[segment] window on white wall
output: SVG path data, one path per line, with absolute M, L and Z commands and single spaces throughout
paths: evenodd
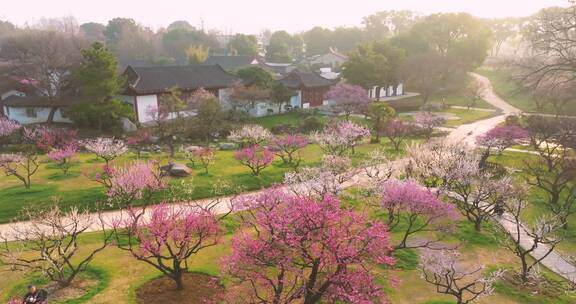
M 26 108 L 26 116 L 30 118 L 36 118 L 37 116 L 37 112 L 35 108 Z

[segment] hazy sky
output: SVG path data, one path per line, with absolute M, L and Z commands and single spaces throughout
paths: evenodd
M 566 5 L 569 0 L 266 0 L 118 0 L 0 0 L 0 19 L 8 20 L 20 25 L 34 22 L 42 17 L 57 17 L 73 15 L 81 22 L 92 21 L 104 23 L 114 17 L 130 17 L 142 24 L 153 28 L 164 27 L 172 21 L 181 19 L 189 21 L 192 25 L 199 26 L 202 19 L 207 28 L 213 28 L 227 32 L 241 32 L 256 33 L 265 28 L 275 29 L 285 29 L 291 32 L 306 30 L 316 25 L 328 27 L 360 25 L 362 17 L 377 11 L 396 9 L 409 9 L 424 13 L 465 11 L 480 17 L 527 16 L 544 7 Z

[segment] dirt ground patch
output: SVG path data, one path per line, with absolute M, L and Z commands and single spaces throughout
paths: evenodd
M 136 291 L 137 303 L 142 304 L 154 304 L 161 303 L 165 304 L 202 303 L 218 302 L 222 298 L 224 289 L 218 282 L 216 278 L 205 274 L 197 273 L 187 273 L 183 275 L 184 290 L 176 290 L 174 281 L 167 277 L 163 277 L 150 281 L 141 287 Z
M 70 286 L 63 288 L 59 288 L 55 283 L 51 283 L 44 287 L 48 292 L 48 297 L 51 302 L 61 302 L 82 297 L 84 294 L 93 288 L 98 284 L 98 280 L 94 278 L 82 278 L 80 279 L 76 279 L 72 282 Z

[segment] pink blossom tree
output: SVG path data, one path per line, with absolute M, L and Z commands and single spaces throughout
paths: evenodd
M 339 113 L 344 113 L 347 120 L 353 112 L 361 113 L 365 112 L 370 101 L 367 91 L 363 87 L 345 83 L 339 83 L 331 88 L 326 94 L 325 98 L 333 101 L 334 103 L 333 108 Z
M 138 199 L 149 200 L 154 192 L 164 189 L 166 185 L 163 180 L 160 168 L 158 162 L 153 161 L 147 162 L 138 162 L 122 167 L 117 167 L 105 165 L 102 173 L 96 174 L 95 181 L 105 186 L 107 195 L 109 202 L 117 204 L 121 206 L 130 206 L 132 202 Z
M 253 146 L 257 145 L 261 145 L 272 139 L 272 133 L 267 129 L 259 125 L 244 125 L 239 129 L 232 131 L 228 138 L 228 139 L 238 143 L 245 147 Z
M 25 128 L 24 132 L 25 140 L 35 145 L 38 149 L 44 153 L 48 153 L 52 150 L 62 150 L 71 147 L 78 147 L 77 135 L 78 131 L 76 130 L 61 128 L 55 128 L 43 126 L 32 128 Z
M 388 181 L 382 185 L 380 206 L 387 211 L 388 220 L 387 224 L 390 229 L 401 229 L 402 238 L 396 249 L 427 247 L 436 241 L 431 240 L 418 244 L 408 244 L 408 239 L 415 234 L 425 232 L 442 230 L 447 219 L 454 218 L 456 215 L 455 209 L 453 205 L 443 202 L 428 190 L 412 182 Z
M 106 162 L 106 166 L 109 166 L 111 161 L 115 159 L 128 151 L 128 149 L 126 145 L 123 141 L 112 138 L 99 137 L 99 138 L 84 141 L 83 145 L 88 152 L 94 153 L 98 157 L 102 158 Z
M 274 158 L 274 153 L 267 148 L 262 148 L 257 145 L 256 145 L 238 150 L 234 155 L 235 159 L 243 165 L 247 166 L 252 172 L 253 176 L 258 176 L 262 170 L 269 166 L 272 162 Z
M 276 153 L 282 160 L 284 164 L 288 164 L 293 166 L 298 167 L 301 161 L 299 151 L 308 145 L 308 140 L 304 136 L 298 135 L 285 135 L 287 136 L 277 137 L 272 140 L 272 146 Z
M 78 149 L 76 145 L 68 145 L 70 146 L 59 149 L 54 149 L 50 151 L 47 155 L 50 160 L 56 163 L 57 166 L 62 170 L 65 175 L 67 174 L 72 164 L 71 163 L 72 158 L 76 155 Z
M 317 132 L 312 135 L 312 139 L 319 144 L 324 151 L 329 154 L 341 156 L 349 152 L 354 153 L 355 147 L 365 139 L 370 136 L 370 131 L 365 127 L 354 123 L 350 121 L 342 121 L 330 125 L 321 132 Z
M 398 119 L 393 119 L 388 122 L 385 126 L 383 131 L 384 135 L 388 138 L 394 147 L 395 151 L 399 151 L 401 145 L 403 141 L 413 133 L 414 127 Z
M 194 206 L 188 206 L 160 204 L 153 206 L 149 215 L 144 209 L 137 210 L 129 208 L 127 218 L 116 222 L 115 234 L 119 240 L 123 239 L 128 241 L 118 242 L 118 247 L 131 253 L 133 257 L 155 268 L 174 281 L 177 290 L 185 289 L 181 276 L 188 271 L 188 261 L 201 250 L 219 243 L 222 232 L 219 226 L 217 218 L 211 210 Z
M 320 200 L 290 195 L 280 190 L 275 189 L 247 199 L 242 204 L 248 211 L 243 213 L 243 223 L 246 228 L 234 237 L 232 244 L 232 254 L 224 260 L 223 269 L 234 281 L 229 290 L 232 302 L 267 303 L 319 303 L 323 302 L 366 303 L 379 303 L 383 301 L 382 289 L 376 283 L 372 270 L 375 263 L 391 265 L 395 262 L 390 256 L 389 234 L 384 224 L 369 221 L 365 215 L 340 208 L 338 199 L 328 196 Z M 254 228 L 254 233 L 247 228 Z
M 0 117 L 0 140 L 4 137 L 8 137 L 21 127 L 17 122 L 8 119 L 4 117 Z
M 420 126 L 426 133 L 427 138 L 430 138 L 435 128 L 441 126 L 445 123 L 445 119 L 438 115 L 434 114 L 430 112 L 418 112 L 414 117 L 416 124 Z
M 195 159 L 197 159 L 201 166 L 204 170 L 205 174 L 208 174 L 208 170 L 209 166 L 213 164 L 215 160 L 215 152 L 213 148 L 207 147 L 198 147 L 200 148 L 196 149 L 192 152 L 194 156 Z
M 484 134 L 477 137 L 476 140 L 476 144 L 483 146 L 486 148 L 480 163 L 485 164 L 490 155 L 491 149 L 495 148 L 500 155 L 505 149 L 506 149 L 520 142 L 529 138 L 529 133 L 524 129 L 515 125 L 508 126 L 498 126 L 493 128 Z

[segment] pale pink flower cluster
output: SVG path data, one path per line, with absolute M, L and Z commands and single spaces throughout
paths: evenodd
M 363 88 L 359 86 L 354 85 L 345 83 L 339 83 L 331 88 L 326 94 L 325 98 L 334 101 L 334 107 L 336 111 L 344 113 L 348 115 L 355 111 L 360 113 L 365 111 L 370 101 L 367 91 Z
M 451 142 L 446 140 L 441 142 L 412 145 L 407 150 L 410 160 L 406 170 L 407 175 L 415 179 L 428 187 L 438 187 L 439 193 L 449 187 L 453 181 L 467 179 L 471 176 L 477 176 L 479 169 L 480 157 L 475 151 L 465 144 Z
M 85 149 L 103 159 L 108 163 L 114 159 L 127 152 L 128 148 L 124 142 L 113 138 L 108 138 L 100 137 L 95 139 L 83 141 L 83 145 Z
M 0 117 L 0 137 L 3 137 L 11 135 L 14 131 L 18 130 L 21 126 L 20 124 L 14 121 L 8 119 L 4 117 Z
M 312 139 L 321 146 L 321 147 L 326 153 L 336 155 L 342 155 L 349 151 L 354 151 L 354 147 L 361 143 L 366 138 L 370 136 L 370 131 L 365 127 L 349 121 L 343 121 L 331 125 L 327 127 L 321 132 L 316 132 L 312 135 Z
M 106 166 L 104 174 L 96 177 L 101 180 L 101 182 L 107 186 L 107 195 L 110 201 L 115 201 L 122 204 L 128 205 L 136 199 L 141 199 L 152 194 L 154 192 L 165 188 L 166 186 L 162 178 L 158 164 L 154 161 L 148 162 L 137 162 L 124 167 L 115 167 L 113 168 Z
M 268 141 L 272 138 L 272 133 L 267 129 L 259 125 L 244 125 L 243 127 L 237 130 L 232 131 L 228 138 L 230 140 L 249 146 L 260 145 Z
M 263 169 L 269 166 L 272 162 L 274 158 L 274 153 L 267 148 L 262 148 L 256 145 L 241 149 L 236 151 L 234 157 L 242 164 L 250 168 L 254 176 L 258 176 Z
M 390 254 L 390 236 L 386 226 L 377 221 L 369 221 L 365 215 L 341 208 L 338 200 L 329 196 L 319 199 L 315 199 L 291 195 L 276 188 L 251 198 L 249 202 L 251 212 L 245 223 L 246 227 L 257 227 L 258 233 L 243 230 L 234 237 L 232 244 L 232 254 L 224 260 L 223 271 L 238 280 L 231 286 L 229 293 L 255 299 L 256 294 L 266 297 L 264 301 L 270 301 L 277 297 L 298 302 L 308 302 L 312 297 L 325 302 L 364 303 L 379 303 L 383 301 L 383 292 L 376 282 L 372 271 L 374 263 L 393 265 L 394 261 Z M 318 272 L 317 277 L 311 279 L 310 272 Z M 283 270 L 284 276 L 279 278 L 276 274 Z M 306 293 L 307 286 L 313 293 Z
M 346 157 L 331 155 L 324 155 L 321 166 L 317 167 L 306 167 L 294 172 L 289 172 L 285 174 L 284 181 L 292 192 L 298 195 L 320 197 L 328 195 L 338 196 L 344 188 L 344 183 L 348 181 L 355 173 L 351 170 L 352 164 L 351 160 Z

